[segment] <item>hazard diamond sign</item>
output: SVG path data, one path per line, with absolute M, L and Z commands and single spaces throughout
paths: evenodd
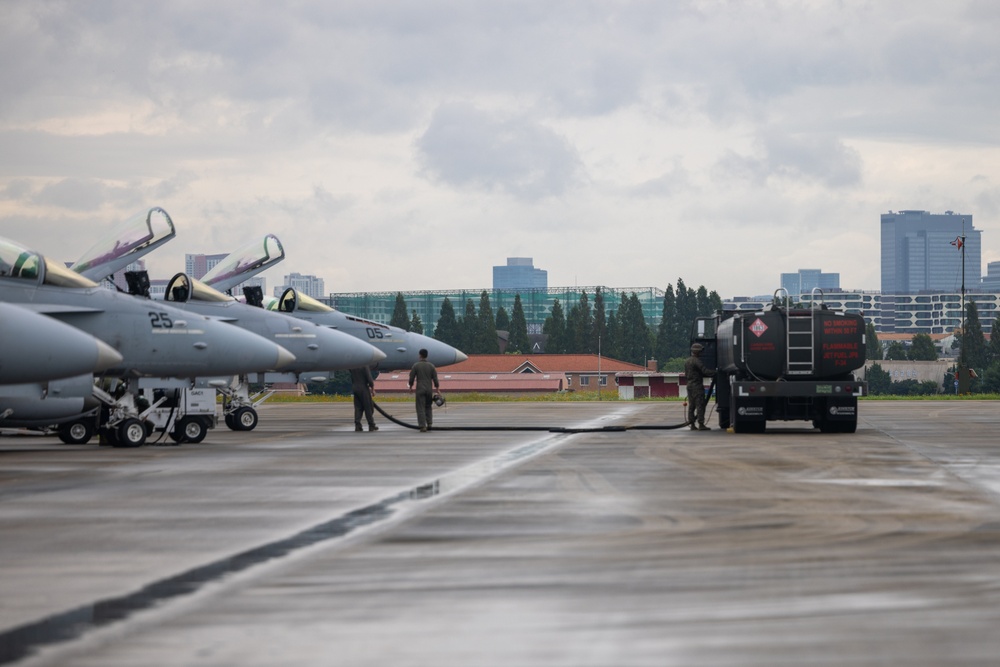
M 763 321 L 759 317 L 749 326 L 749 330 L 755 334 L 759 338 L 766 332 L 768 328 Z

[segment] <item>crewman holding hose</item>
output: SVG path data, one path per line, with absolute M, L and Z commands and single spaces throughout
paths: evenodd
M 435 393 L 439 391 L 439 383 L 436 368 L 432 363 L 427 360 L 428 353 L 427 349 L 419 349 L 419 361 L 413 365 L 409 374 L 408 386 L 411 391 L 415 390 L 415 398 L 417 418 L 420 432 L 428 432 L 432 426 L 432 411 Z
M 716 371 L 707 369 L 699 357 L 703 347 L 699 342 L 691 345 L 691 356 L 685 361 L 685 373 L 687 384 L 688 403 L 687 418 L 691 430 L 707 431 L 711 429 L 704 422 L 705 418 L 706 400 L 703 382 L 704 377 L 710 377 L 716 375 Z

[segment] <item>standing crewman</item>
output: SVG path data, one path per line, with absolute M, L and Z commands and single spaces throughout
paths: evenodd
M 373 416 L 373 397 L 375 393 L 373 377 L 370 370 L 367 366 L 350 369 L 354 407 L 355 431 L 363 431 L 361 419 L 365 417 L 369 426 L 369 431 L 378 431 Z
M 428 353 L 427 349 L 419 349 L 419 361 L 413 365 L 409 374 L 408 386 L 411 391 L 415 390 L 415 401 L 418 424 L 422 433 L 430 430 L 432 426 L 432 410 L 434 395 L 439 389 L 439 383 L 436 368 L 432 363 L 427 360 Z
M 703 347 L 699 342 L 691 345 L 691 356 L 685 361 L 685 374 L 687 383 L 688 405 L 687 417 L 691 430 L 697 430 L 706 431 L 711 429 L 704 424 L 706 405 L 706 400 L 703 382 L 704 377 L 713 377 L 717 371 L 707 369 L 699 357 Z

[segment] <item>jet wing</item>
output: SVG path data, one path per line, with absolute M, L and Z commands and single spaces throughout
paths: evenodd
M 129 219 L 104 237 L 100 239 L 71 266 L 72 270 L 94 281 L 99 281 L 124 268 L 146 254 L 175 237 L 174 224 L 167 213 L 162 208 L 154 207 Z

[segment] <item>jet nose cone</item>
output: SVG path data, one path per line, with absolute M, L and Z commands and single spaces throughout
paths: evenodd
M 97 357 L 94 368 L 95 371 L 102 371 L 116 366 L 124 360 L 123 356 L 116 350 L 109 345 L 100 340 L 95 339 L 97 351 Z
M 454 363 L 459 363 L 468 360 L 468 355 L 459 350 L 455 350 L 455 359 Z
M 277 346 L 277 360 L 274 369 L 279 370 L 293 364 L 296 360 L 296 356 L 282 346 Z

